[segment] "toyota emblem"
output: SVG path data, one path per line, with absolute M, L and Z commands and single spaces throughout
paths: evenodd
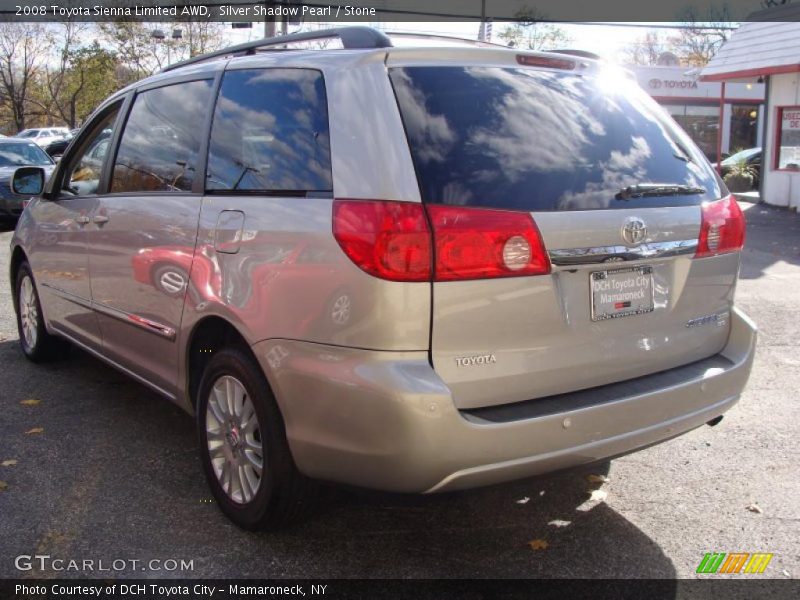
M 643 242 L 647 235 L 647 228 L 644 221 L 637 217 L 630 217 L 625 220 L 622 229 L 622 239 L 629 245 L 637 245 Z

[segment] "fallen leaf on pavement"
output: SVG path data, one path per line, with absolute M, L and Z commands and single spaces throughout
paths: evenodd
M 7 489 L 8 485 L 5 481 L 0 481 L 0 492 L 4 491 Z
M 560 528 L 569 526 L 571 523 L 571 521 L 561 520 L 553 520 L 548 523 L 548 525 L 554 526 Z
M 516 501 L 517 504 L 525 504 L 529 502 L 530 500 L 530 498 L 528 497 L 524 497 Z
M 31 406 L 38 405 L 41 401 L 37 399 L 25 399 L 20 402 L 21 405 L 27 406 Z
M 587 476 L 587 480 L 592 483 L 607 483 L 610 481 L 609 478 L 603 475 L 590 474 Z
M 548 542 L 542 539 L 535 539 L 527 543 L 533 551 L 544 550 L 549 546 Z
M 43 432 L 45 428 L 39 427 L 35 427 L 25 431 L 25 435 L 39 434 Z
M 16 465 L 18 461 L 14 459 L 8 459 L 1 462 L 0 461 L 0 466 L 7 467 Z
M 592 490 L 590 494 L 590 500 L 593 501 L 602 502 L 607 498 L 608 494 L 606 491 L 598 489 L 599 490 Z
M 757 504 L 753 503 L 745 507 L 748 511 L 755 513 L 761 514 L 764 512 L 763 511 Z

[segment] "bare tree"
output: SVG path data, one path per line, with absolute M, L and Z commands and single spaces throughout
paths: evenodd
M 220 48 L 224 45 L 224 27 L 223 23 L 207 22 L 182 22 L 153 24 L 127 21 L 97 23 L 102 38 L 110 45 L 124 70 L 129 73 L 133 80 L 151 75 L 167 66 L 168 62 L 173 62 Z M 156 39 L 153 35 L 155 29 L 161 30 L 164 35 L 163 39 Z M 181 29 L 181 37 L 176 39 L 171 35 L 175 29 Z
M 76 107 L 77 101 L 83 90 L 85 83 L 85 75 L 83 70 L 79 70 L 79 84 L 70 86 L 70 73 L 75 54 L 79 48 L 84 34 L 88 31 L 89 27 L 87 23 L 67 22 L 60 24 L 62 34 L 54 38 L 60 41 L 57 59 L 53 66 L 43 69 L 44 77 L 44 84 L 46 93 L 42 95 L 46 103 L 39 101 L 43 109 L 49 114 L 56 113 L 71 127 L 75 127 Z
M 500 34 L 501 38 L 514 47 L 535 50 L 542 50 L 555 49 L 569 43 L 573 40 L 562 27 L 549 23 L 534 22 L 536 23 L 517 23 L 508 27 Z
M 112 47 L 117 56 L 121 66 L 124 66 L 134 80 L 154 74 L 166 64 L 167 58 L 167 47 L 156 43 L 152 36 L 152 27 L 140 22 L 128 21 L 111 21 L 97 23 L 101 37 Z
M 224 28 L 224 24 L 216 22 L 185 22 L 173 24 L 175 28 L 182 28 L 183 43 L 177 45 L 177 50 L 181 58 L 187 58 L 213 51 L 220 49 L 225 45 Z
M 635 43 L 628 47 L 625 53 L 628 61 L 634 64 L 649 65 L 658 64 L 658 57 L 667 51 L 676 55 L 683 66 L 703 66 L 709 62 L 729 37 L 733 26 L 730 21 L 731 17 L 729 7 L 725 4 L 720 7 L 711 6 L 705 18 L 701 18 L 694 7 L 686 8 L 681 15 L 682 25 L 674 35 L 665 36 L 653 31 L 647 33 Z
M 682 63 L 689 66 L 703 66 L 709 62 L 729 37 L 731 29 L 731 13 L 726 3 L 719 7 L 711 5 L 705 18 L 701 18 L 695 7 L 687 7 L 682 15 L 683 27 L 679 30 L 679 34 L 671 40 L 672 49 L 679 57 Z
M 625 58 L 627 63 L 638 65 L 656 65 L 660 56 L 666 52 L 671 51 L 672 47 L 671 43 L 665 38 L 655 31 L 649 31 L 640 38 L 625 49 Z
M 50 36 L 44 26 L 38 23 L 5 23 L 0 29 L 0 101 L 7 106 L 13 123 L 17 130 L 25 129 L 32 92 L 43 65 L 48 46 L 51 42 Z

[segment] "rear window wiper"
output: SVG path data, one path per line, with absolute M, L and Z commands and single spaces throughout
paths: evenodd
M 636 198 L 658 196 L 668 196 L 697 195 L 706 193 L 706 189 L 701 187 L 676 184 L 668 184 L 649 183 L 645 184 L 637 184 L 623 188 L 614 196 L 618 200 L 627 200 L 632 198 Z

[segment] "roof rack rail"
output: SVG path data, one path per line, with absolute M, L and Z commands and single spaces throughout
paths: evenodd
M 345 49 L 361 49 L 384 48 L 392 47 L 391 41 L 386 35 L 374 28 L 362 26 L 332 28 L 310 32 L 301 32 L 268 38 L 264 38 L 231 46 L 172 64 L 162 69 L 162 73 L 190 65 L 200 63 L 227 56 L 238 56 L 255 54 L 259 49 L 285 45 L 291 43 L 339 37 Z
M 595 60 L 602 60 L 601 56 L 595 53 L 588 51 L 577 49 L 549 49 L 545 52 L 554 53 L 575 56 L 577 57 Z

